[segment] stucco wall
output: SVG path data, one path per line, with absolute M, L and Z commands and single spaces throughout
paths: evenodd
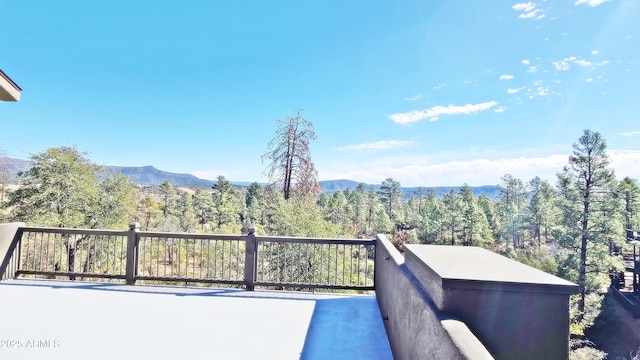
M 383 235 L 377 237 L 375 279 L 376 295 L 394 357 L 398 360 L 427 359 L 494 359 L 490 354 L 464 323 L 438 309 L 422 284 L 408 269 L 404 263 L 404 258 Z
M 444 309 L 460 318 L 478 337 L 497 359 L 545 360 L 564 359 L 568 358 L 569 323 L 568 295 L 548 293 L 454 288 L 447 291 Z
M 567 359 L 569 346 L 569 295 L 577 290 L 577 285 L 486 250 L 478 248 L 425 245 L 406 245 L 404 249 L 404 265 L 424 288 L 437 310 L 450 314 L 463 322 L 496 359 L 550 359 Z

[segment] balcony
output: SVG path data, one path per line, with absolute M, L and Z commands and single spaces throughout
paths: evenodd
M 245 235 L 223 235 L 141 232 L 133 225 L 128 231 L 40 228 L 14 224 L 0 224 L 0 298 L 4 299 L 0 314 L 4 325 L 0 331 L 0 356 L 14 358 L 94 358 L 163 358 L 188 356 L 239 359 L 506 359 L 566 359 L 568 355 L 568 296 L 576 292 L 578 286 L 479 248 L 407 245 L 403 257 L 382 234 L 373 239 L 320 239 L 258 236 L 252 231 Z

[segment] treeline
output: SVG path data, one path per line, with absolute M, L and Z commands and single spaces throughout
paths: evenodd
M 403 195 L 400 182 L 387 178 L 377 190 L 362 184 L 353 189 L 328 193 L 319 193 L 309 153 L 304 154 L 305 173 L 311 176 L 297 185 L 283 177 L 278 182 L 285 187 L 253 185 L 245 188 L 233 186 L 224 176 L 219 176 L 213 188 L 196 190 L 178 189 L 166 181 L 151 192 L 142 192 L 124 176 L 109 174 L 88 160 L 85 154 L 68 147 L 52 148 L 32 157 L 33 167 L 19 175 L 19 189 L 8 193 L 8 199 L 3 205 L 2 220 L 23 221 L 29 224 L 45 226 L 123 229 L 132 221 L 140 222 L 142 230 L 182 232 L 242 233 L 250 226 L 256 227 L 259 234 L 291 236 L 369 238 L 378 233 L 387 234 L 398 245 L 407 242 L 485 247 L 579 284 L 581 293 L 572 302 L 572 333 L 579 334 L 593 323 L 601 302 L 598 292 L 608 284 L 610 271 L 623 271 L 621 254 L 630 250 L 625 240 L 625 229 L 640 228 L 640 186 L 636 179 L 626 178 L 617 181 L 609 164 L 605 141 L 598 132 L 585 130 L 568 159 L 568 163 L 553 182 L 538 177 L 522 180 L 506 173 L 501 179 L 497 200 L 475 195 L 467 184 L 439 198 L 429 188 L 420 188 L 408 198 Z M 293 161 L 272 163 L 276 170 L 287 168 Z

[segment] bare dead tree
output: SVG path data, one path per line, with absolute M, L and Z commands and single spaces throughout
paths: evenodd
M 269 161 L 268 167 L 265 171 L 272 186 L 282 189 L 285 199 L 289 199 L 295 190 L 305 194 L 316 193 L 319 188 L 317 184 L 317 173 L 310 152 L 310 142 L 316 138 L 312 122 L 302 117 L 302 109 L 297 109 L 293 117 L 288 117 L 283 120 L 276 120 L 278 127 L 276 131 L 276 136 L 268 143 L 268 151 L 262 157 L 262 162 Z

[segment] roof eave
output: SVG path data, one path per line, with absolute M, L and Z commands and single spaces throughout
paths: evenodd
M 7 101 L 19 101 L 22 89 L 8 76 L 0 69 L 0 100 Z

